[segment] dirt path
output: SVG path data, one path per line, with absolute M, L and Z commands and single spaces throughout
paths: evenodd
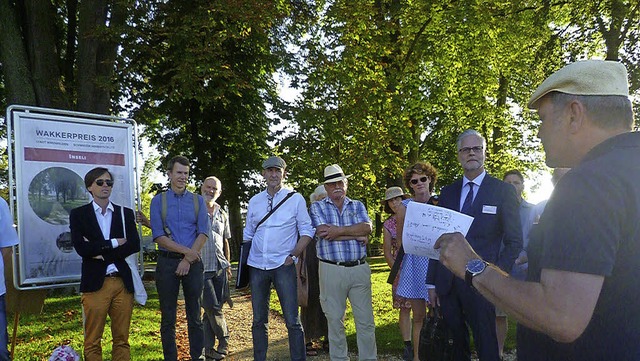
M 225 359 L 229 361 L 252 360 L 253 355 L 251 329 L 252 317 L 251 299 L 249 293 L 242 293 L 232 290 L 233 308 L 229 308 L 226 304 L 224 310 L 226 320 L 230 331 L 229 354 Z M 267 360 L 272 361 L 290 361 L 286 326 L 281 315 L 272 311 L 269 316 L 269 346 Z M 187 325 L 184 307 L 184 301 L 180 300 L 178 306 L 178 321 L 176 327 L 177 342 L 180 361 L 189 360 L 188 347 Z M 317 356 L 308 357 L 308 361 L 329 361 L 329 353 L 320 349 Z M 380 355 L 378 360 L 401 360 L 401 358 L 388 355 Z M 352 360 L 357 360 L 357 355 L 352 352 L 350 356 Z
M 252 318 L 251 299 L 249 294 L 245 293 L 240 293 L 233 290 L 232 297 L 234 304 L 234 308 L 229 308 L 226 304 L 224 310 L 226 320 L 230 331 L 229 354 L 225 359 L 230 361 L 249 360 L 253 360 L 253 355 L 251 329 Z M 286 326 L 281 315 L 272 311 L 269 316 L 269 341 L 268 360 L 279 361 L 289 360 L 289 352 Z M 184 302 L 180 299 L 178 310 L 178 321 L 176 326 L 176 330 L 179 358 L 182 361 L 189 360 L 188 347 L 187 325 L 184 307 Z M 320 361 L 329 360 L 328 353 L 320 350 L 317 356 L 309 357 L 309 360 Z

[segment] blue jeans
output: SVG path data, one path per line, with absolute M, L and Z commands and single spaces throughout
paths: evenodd
M 266 359 L 268 344 L 268 319 L 271 283 L 275 287 L 283 313 L 288 333 L 290 357 L 292 361 L 306 360 L 306 353 L 303 328 L 302 328 L 298 312 L 297 283 L 295 264 L 281 266 L 271 270 L 263 270 L 250 267 L 250 284 L 252 299 L 253 316 L 252 331 L 254 354 L 254 361 L 262 361 Z
M 188 333 L 190 349 L 190 356 L 192 360 L 199 360 L 202 356 L 204 338 L 201 314 L 201 296 L 203 288 L 203 263 L 199 261 L 191 265 L 188 275 L 180 277 L 175 274 L 177 267 L 181 260 L 159 256 L 156 269 L 155 277 L 161 312 L 161 324 L 160 328 L 163 351 L 165 361 L 177 361 L 177 350 L 175 332 L 177 305 L 180 284 L 182 284 L 188 328 Z
M 10 360 L 10 355 L 8 349 L 8 335 L 7 328 L 6 307 L 5 296 L 4 294 L 0 296 L 0 361 L 6 361 Z

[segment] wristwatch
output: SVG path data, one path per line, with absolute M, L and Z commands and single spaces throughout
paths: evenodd
M 480 274 L 485 270 L 487 266 L 487 262 L 481 259 L 473 259 L 468 262 L 466 266 L 465 277 L 465 282 L 469 287 L 473 287 L 472 281 L 474 277 Z
M 296 264 L 298 263 L 298 257 L 294 256 L 293 254 L 289 254 L 289 255 L 292 259 L 295 265 Z

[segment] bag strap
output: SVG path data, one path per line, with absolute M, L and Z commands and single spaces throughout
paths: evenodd
M 124 238 L 126 239 L 127 238 L 126 229 L 125 221 L 124 210 L 124 206 L 120 206 L 120 210 L 122 222 Z
M 297 192 L 293 191 L 289 193 L 288 193 L 283 200 L 282 200 L 274 207 L 260 220 L 256 226 L 255 230 L 257 230 L 259 226 L 265 222 L 282 204 L 296 193 Z

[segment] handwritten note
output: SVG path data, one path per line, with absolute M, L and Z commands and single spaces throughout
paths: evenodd
M 415 202 L 408 202 L 404 223 L 402 238 L 403 246 L 406 253 L 424 256 L 434 259 L 439 259 L 439 251 L 433 248 L 436 240 L 444 233 L 459 232 L 466 236 L 467 233 L 473 221 L 473 217 L 446 208 Z

